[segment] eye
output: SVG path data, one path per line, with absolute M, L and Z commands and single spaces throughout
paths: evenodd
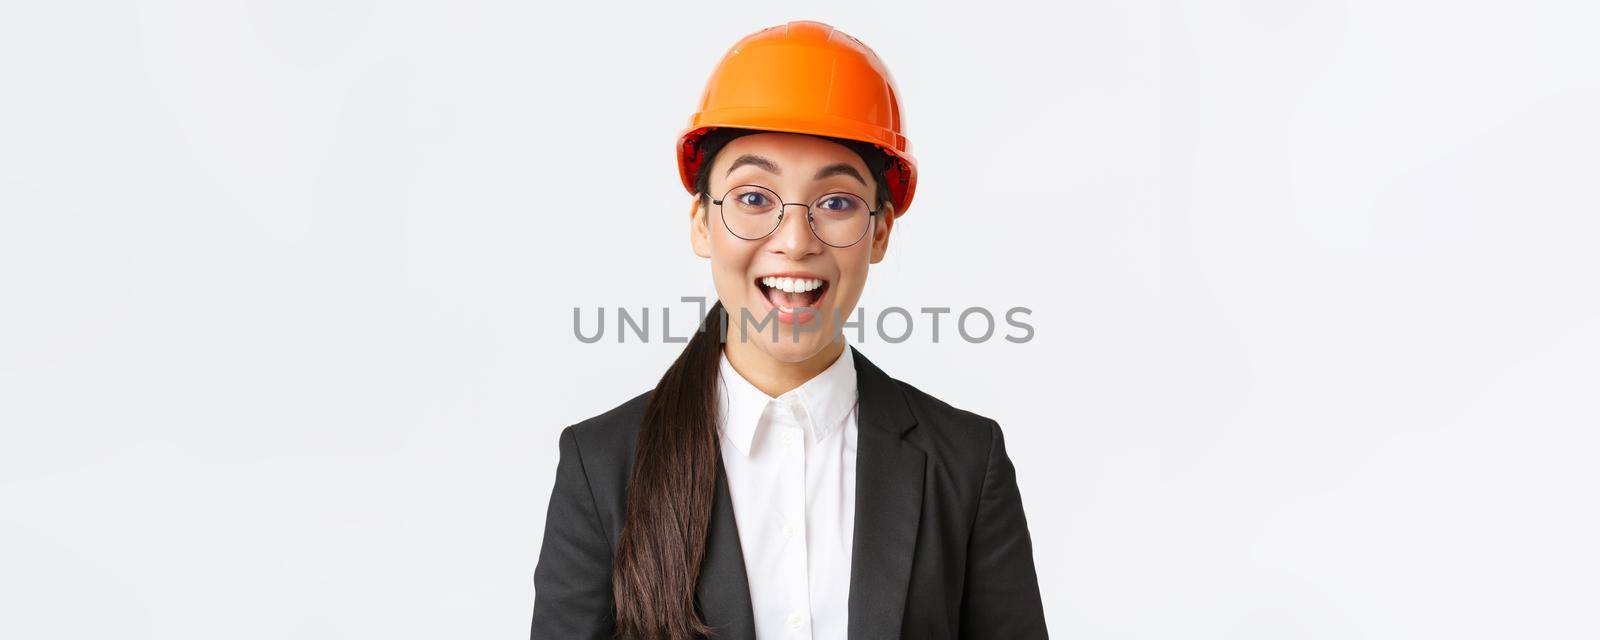
M 865 209 L 865 203 L 857 197 L 847 194 L 833 194 L 824 197 L 816 204 L 818 208 L 835 216 L 848 215 Z
M 753 185 L 742 185 L 731 190 L 724 198 L 725 205 L 725 212 L 737 213 L 752 216 L 763 216 L 768 215 L 777 210 L 780 202 L 776 194 L 765 188 Z

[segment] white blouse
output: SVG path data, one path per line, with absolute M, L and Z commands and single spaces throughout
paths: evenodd
M 718 394 L 719 441 L 747 573 L 757 639 L 799 638 L 821 640 L 846 638 L 855 494 L 855 470 L 857 431 L 857 379 L 851 348 L 847 345 L 833 365 L 797 388 L 772 399 L 736 372 L 724 354 L 721 360 Z

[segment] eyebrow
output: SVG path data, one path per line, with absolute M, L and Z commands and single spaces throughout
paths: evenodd
M 730 175 L 736 169 L 745 165 L 753 165 L 774 174 L 781 174 L 781 171 L 775 163 L 764 157 L 751 154 L 744 154 L 737 158 L 729 168 L 726 175 Z
M 777 175 L 781 175 L 781 170 L 776 163 L 765 157 L 752 154 L 744 154 L 735 159 L 725 174 L 730 176 L 733 171 L 742 166 L 751 165 Z M 821 180 L 836 175 L 845 175 L 854 178 L 864 186 L 867 186 L 864 177 L 853 167 L 845 163 L 836 163 L 822 168 L 814 175 L 813 180 Z
M 847 175 L 854 178 L 864 186 L 866 186 L 866 182 L 860 173 L 853 167 L 844 163 L 836 163 L 825 167 L 818 171 L 813 180 L 819 180 L 836 175 Z

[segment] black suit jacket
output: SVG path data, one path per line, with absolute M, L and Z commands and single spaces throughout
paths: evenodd
M 889 376 L 854 349 L 859 395 L 855 517 L 848 611 L 848 640 L 1033 639 L 1048 637 L 1023 506 L 999 425 L 994 420 L 958 409 Z M 559 442 L 559 461 L 535 578 L 532 640 L 608 639 L 613 629 L 612 560 L 625 520 L 625 495 L 647 392 L 605 413 L 562 430 Z M 698 612 L 721 640 L 753 640 L 755 636 L 747 576 L 721 457 L 708 543 L 696 594 Z

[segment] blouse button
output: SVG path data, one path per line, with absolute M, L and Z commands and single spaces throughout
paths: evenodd
M 801 616 L 797 613 L 791 613 L 787 619 L 788 626 L 792 629 L 797 629 L 800 627 L 802 620 Z

